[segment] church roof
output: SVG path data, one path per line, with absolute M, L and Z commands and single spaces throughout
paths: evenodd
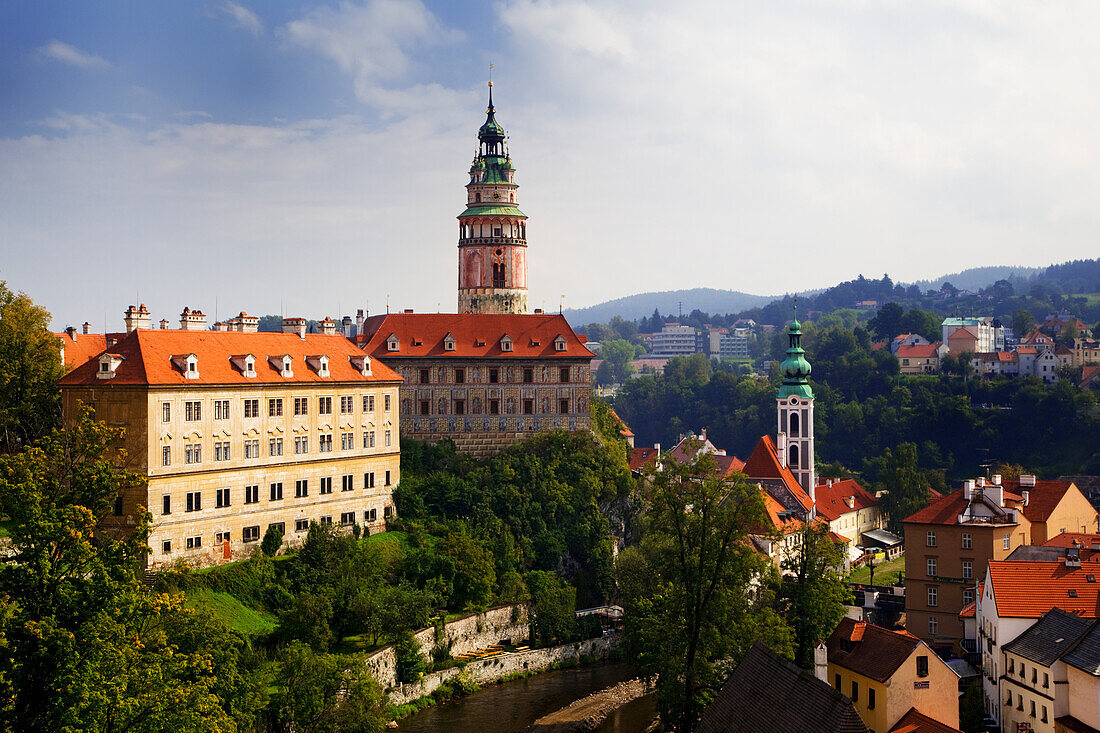
M 814 503 L 802 487 L 789 469 L 781 465 L 774 444 L 769 436 L 765 435 L 760 438 L 749 458 L 742 469 L 743 473 L 750 479 L 754 481 L 781 481 L 788 490 L 807 512 L 813 508 Z
M 502 205 L 493 203 L 487 204 L 479 204 L 475 203 L 468 206 L 459 216 L 459 218 L 463 217 L 480 216 L 509 216 L 526 218 L 526 216 L 521 210 L 514 206 L 510 205 Z

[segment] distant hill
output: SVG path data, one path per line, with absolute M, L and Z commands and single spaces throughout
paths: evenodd
M 616 315 L 626 320 L 635 320 L 652 315 L 655 308 L 665 315 L 678 315 L 681 307 L 685 315 L 694 310 L 699 310 L 708 313 L 737 313 L 747 309 L 762 306 L 774 300 L 776 296 L 754 295 L 736 291 L 707 288 L 692 289 L 644 293 L 628 296 L 580 309 L 566 309 L 564 313 L 571 324 L 607 323 Z
M 968 269 L 929 280 L 919 280 L 911 283 L 903 282 L 906 286 L 916 284 L 922 291 L 933 290 L 938 291 L 944 282 L 950 282 L 956 289 L 976 291 L 989 286 L 999 280 L 1009 280 L 1018 281 L 1031 278 L 1043 272 L 1045 268 L 1033 267 L 1005 266 L 986 266 Z

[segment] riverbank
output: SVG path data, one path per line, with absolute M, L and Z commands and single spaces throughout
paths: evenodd
M 589 733 L 597 729 L 610 713 L 626 704 L 643 696 L 649 688 L 642 679 L 638 678 L 620 683 L 591 694 L 557 711 L 538 719 L 532 725 L 525 729 L 523 733 Z

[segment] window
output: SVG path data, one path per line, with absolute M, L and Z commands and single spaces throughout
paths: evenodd
M 349 414 L 353 412 L 353 396 L 340 396 L 340 408 L 341 414 Z
M 244 418 L 259 418 L 259 399 L 257 398 L 243 399 L 244 409 Z
M 214 461 L 228 461 L 230 458 L 230 444 L 227 440 L 223 442 L 214 442 Z
M 385 481 L 384 485 L 388 487 L 389 486 L 391 485 L 391 473 L 389 470 L 385 471 Z
M 968 605 L 974 601 L 974 593 L 973 589 L 968 588 L 963 590 L 963 595 L 962 593 L 963 602 L 962 600 L 964 606 Z
M 839 691 L 841 687 L 841 675 L 837 672 L 834 677 L 834 688 Z
M 260 457 L 259 446 L 259 439 L 244 440 L 244 457 L 247 459 L 254 459 Z
M 371 430 L 363 432 L 363 448 L 371 448 L 375 447 L 375 431 Z
M 197 549 L 201 548 L 201 536 L 197 536 L 193 537 L 187 537 L 185 541 L 185 545 L 187 550 Z
M 283 456 L 283 438 L 271 438 L 269 441 L 269 456 Z
M 349 474 L 342 476 L 342 491 L 350 491 L 354 489 L 354 484 L 353 475 Z
M 333 452 L 333 434 L 323 434 L 319 436 L 319 452 Z
M 937 576 L 938 562 L 937 558 L 927 558 L 926 565 L 927 574 L 929 577 L 933 577 Z
M 364 522 L 375 522 L 377 519 L 377 509 L 364 510 Z
M 500 410 L 500 403 L 499 399 L 489 399 L 489 414 L 495 415 L 499 414 Z
M 930 616 L 928 620 L 928 624 L 929 634 L 935 636 L 938 632 L 938 618 L 934 616 Z
M 562 414 L 568 414 L 569 410 L 569 399 L 559 399 L 559 412 Z
M 332 516 L 322 516 L 319 520 L 321 524 L 328 525 L 332 525 Z
M 391 430 L 387 429 L 384 434 L 385 444 L 386 447 L 390 447 L 392 443 L 392 437 Z
M 171 421 L 171 403 L 167 402 L 162 402 L 162 422 L 166 423 Z
M 928 662 L 928 656 L 922 655 L 917 657 L 916 664 L 918 677 L 927 677 L 929 673 Z
M 454 373 L 454 382 L 457 384 L 465 384 L 465 368 L 455 368 Z
M 269 491 L 270 489 L 270 501 L 283 500 L 283 484 L 280 482 L 270 483 Z
M 1043 687 L 1045 688 L 1049 688 L 1049 674 L 1044 672 L 1043 677 Z
M 857 681 L 853 680 L 851 684 L 851 695 L 850 695 L 852 702 L 858 702 L 859 698 L 859 687 Z
M 1030 717 L 1036 717 L 1036 704 L 1034 700 L 1033 699 L 1030 703 Z
M 318 397 L 318 406 L 319 414 L 332 414 L 332 396 Z
M 931 547 L 935 547 L 937 544 L 935 531 L 928 531 L 926 537 L 926 546 Z
M 938 606 L 938 587 L 929 587 L 927 590 L 927 605 L 930 607 L 934 607 Z
M 1011 539 L 1010 534 L 1006 534 L 1002 540 L 1002 545 L 1004 550 L 1009 550 L 1011 546 Z
M 1037 682 L 1037 668 L 1033 666 L 1032 671 L 1032 679 L 1031 681 L 1034 686 Z
M 456 399 L 454 407 L 454 414 L 460 416 L 465 415 L 465 401 L 461 399 Z
M 430 415 L 430 400 L 421 400 L 419 404 L 420 415 Z
M 384 518 L 390 518 L 393 514 L 393 505 L 389 505 L 384 507 L 383 514 Z
M 320 480 L 320 495 L 327 495 L 333 492 L 333 477 L 322 477 Z
M 162 554 L 171 554 L 171 540 L 166 540 L 162 542 Z
M 534 414 L 534 399 L 523 399 L 523 413 L 526 415 L 530 415 Z
M 269 398 L 268 403 L 268 411 L 269 417 L 281 417 L 283 414 L 283 398 Z
M 490 368 L 488 371 L 489 382 L 494 384 L 499 382 L 499 368 Z
M 347 432 L 341 434 L 341 449 L 344 451 L 350 450 L 354 448 L 354 444 L 353 433 Z
M 214 536 L 215 538 L 215 545 L 221 545 L 230 541 L 230 532 L 226 531 L 216 532 Z
M 1014 658 L 1010 657 L 1008 659 L 1008 669 L 1007 671 L 1009 675 L 1015 672 L 1015 662 Z
M 375 409 L 375 403 L 373 395 L 363 395 L 363 412 L 373 412 Z
M 276 523 L 270 523 L 268 526 L 268 530 L 274 529 L 281 535 L 285 535 L 285 522 L 278 522 Z
M 201 420 L 201 401 L 185 401 L 184 403 L 185 421 L 197 421 Z
M 169 466 L 171 463 L 171 450 L 170 446 L 162 446 L 162 466 Z
M 972 549 L 972 537 L 971 533 L 962 533 L 962 539 L 961 537 L 962 545 L 962 549 Z
M 259 485 L 246 485 L 244 488 L 244 504 L 253 504 L 258 503 L 259 499 L 258 497 Z
M 345 526 L 353 524 L 355 521 L 355 512 L 345 512 L 341 514 L 340 523 Z
M 186 511 L 188 512 L 201 511 L 201 492 L 188 492 L 186 495 Z
M 123 513 L 123 500 L 122 496 L 117 496 L 114 501 L 112 512 L 114 516 L 121 516 Z
M 391 411 L 391 394 L 384 394 L 384 411 Z
M 365 472 L 364 475 L 364 488 L 374 488 L 375 484 L 375 476 L 374 472 Z
M 309 527 L 309 520 L 305 519 L 299 519 L 295 521 L 295 532 L 303 532 L 308 531 Z
M 308 414 L 308 398 L 302 397 L 294 397 L 294 416 L 303 416 Z
M 422 384 L 430 384 L 430 369 L 426 368 L 419 369 L 419 382 Z
M 1044 704 L 1044 706 L 1042 706 L 1042 710 L 1041 721 L 1045 723 L 1048 722 L 1047 712 L 1047 708 Z
M 296 480 L 295 485 L 295 498 L 302 498 L 308 496 L 308 480 Z
M 533 368 L 524 368 L 522 375 L 523 383 L 534 383 L 534 372 Z
M 971 579 L 973 576 L 973 562 L 970 560 L 962 560 L 962 571 L 964 579 Z
M 216 490 L 216 508 L 230 507 L 230 488 L 221 488 Z
M 201 463 L 201 444 L 185 444 L 185 464 L 194 464 Z
M 875 689 L 868 687 L 868 702 L 867 706 L 869 710 L 875 709 Z
M 243 528 L 242 537 L 244 542 L 254 542 L 259 540 L 260 533 L 259 530 L 259 525 L 251 525 Z
M 308 436 L 295 436 L 295 454 L 304 454 L 308 452 Z
M 227 420 L 230 418 L 229 409 L 229 400 L 213 400 L 214 414 L 214 420 Z
M 559 370 L 559 382 L 566 383 L 570 381 L 570 369 L 567 367 L 561 367 Z
M 162 495 L 162 514 L 167 515 L 171 514 L 171 499 L 170 495 Z

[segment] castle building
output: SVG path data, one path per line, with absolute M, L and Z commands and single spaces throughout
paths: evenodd
M 100 528 L 107 532 L 132 531 L 143 509 L 153 513 L 148 564 L 154 567 L 182 558 L 202 565 L 248 555 L 272 525 L 282 530 L 287 545 L 303 540 L 311 522 L 382 531 L 393 506 L 391 493 L 399 480 L 399 433 L 398 374 L 358 349 L 342 335 L 306 334 L 303 324 L 287 318 L 283 334 L 205 330 L 205 322 L 192 311 L 183 314 L 181 330 L 147 330 L 143 322 L 100 353 L 81 363 L 60 380 L 65 422 L 71 424 L 80 415 L 80 402 L 93 407 L 97 419 L 124 430 L 125 468 L 144 478 L 142 484 L 124 492 Z
M 459 262 L 458 313 L 526 314 L 528 310 L 526 250 L 526 216 L 517 206 L 517 185 L 514 180 L 515 170 L 504 142 L 506 134 L 502 126 L 496 121 L 490 80 L 487 119 L 478 132 L 479 147 L 471 166 L 467 187 L 467 207 L 459 216 Z

